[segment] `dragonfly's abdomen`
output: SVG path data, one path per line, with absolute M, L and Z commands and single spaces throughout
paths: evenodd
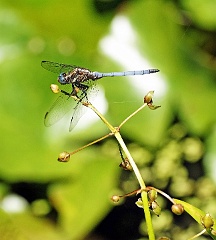
M 159 72 L 159 70 L 157 69 L 146 69 L 148 70 L 143 70 L 131 71 L 117 72 L 103 73 L 97 72 L 93 72 L 94 76 L 95 74 L 96 79 L 98 78 L 107 77 L 124 76 L 129 76 L 142 75 L 154 73 Z

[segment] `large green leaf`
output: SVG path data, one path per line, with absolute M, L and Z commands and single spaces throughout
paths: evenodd
M 49 195 L 52 203 L 59 213 L 59 224 L 64 231 L 73 239 L 82 238 L 100 221 L 107 212 L 111 209 L 112 205 L 109 199 L 111 196 L 111 191 L 118 181 L 118 174 L 119 170 L 116 166 L 116 163 L 111 160 L 113 159 L 102 159 L 99 155 L 95 155 L 96 159 L 92 161 L 88 159 L 80 170 L 76 175 L 70 176 L 66 179 L 61 181 L 61 182 L 50 187 Z

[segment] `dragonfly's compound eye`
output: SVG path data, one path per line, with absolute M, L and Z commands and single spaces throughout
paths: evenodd
M 67 73 L 61 73 L 58 78 L 58 82 L 62 84 L 66 84 L 67 83 L 66 74 Z

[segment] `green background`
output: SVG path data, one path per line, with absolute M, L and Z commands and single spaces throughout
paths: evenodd
M 165 189 L 174 197 L 191 197 L 192 204 L 215 215 L 216 211 L 212 205 L 215 200 L 214 176 L 216 144 L 215 115 L 216 91 L 216 40 L 215 36 L 216 24 L 216 2 L 196 0 L 168 1 L 92 1 L 88 0 L 60 1 L 17 1 L 0 1 L 0 87 L 1 91 L 0 110 L 0 181 L 0 193 L 1 207 L 5 197 L 13 193 L 27 200 L 27 206 L 24 211 L 11 214 L 1 211 L 0 230 L 3 239 L 84 239 L 102 220 L 114 206 L 109 199 L 114 194 L 119 194 L 120 189 L 125 193 L 138 188 L 137 183 L 132 173 L 125 173 L 118 167 L 120 160 L 117 143 L 112 138 L 75 154 L 67 164 L 60 163 L 56 160 L 59 153 L 65 150 L 72 151 L 108 133 L 107 127 L 98 121 L 87 128 L 79 129 L 71 133 L 68 132 L 69 116 L 63 127 L 59 125 L 47 129 L 43 124 L 44 115 L 56 97 L 49 89 L 50 83 L 56 83 L 57 76 L 39 66 L 43 59 L 61 63 L 76 64 L 99 72 L 121 71 L 134 69 L 124 69 L 102 52 L 99 46 L 101 39 L 110 33 L 112 21 L 116 16 L 123 16 L 130 22 L 138 40 L 136 50 L 148 59 L 152 67 L 160 69 L 159 76 L 167 85 L 166 94 L 161 94 L 159 88 L 155 93 L 155 104 L 163 106 L 155 111 L 145 109 L 124 125 L 121 131 L 123 137 L 129 145 L 129 149 L 142 172 L 145 182 L 158 188 Z M 142 104 L 142 98 L 125 78 L 100 79 L 108 105 L 107 120 L 116 126 L 131 113 Z M 201 228 L 190 222 L 184 226 L 174 221 L 172 214 L 165 209 L 160 218 L 155 218 L 155 232 L 158 237 L 165 234 L 174 239 L 185 239 L 197 233 Z M 122 215 L 125 225 L 130 225 L 130 217 Z M 141 225 L 139 234 L 146 236 L 144 225 Z M 162 207 L 166 208 L 165 200 L 160 199 Z M 179 234 L 181 227 L 188 229 Z M 152 74 L 148 79 L 153 79 L 157 76 Z M 112 232 L 112 222 L 108 225 Z M 119 227 L 119 232 L 126 232 Z M 132 63 L 134 58 L 128 56 Z M 146 84 L 140 80 L 139 84 Z

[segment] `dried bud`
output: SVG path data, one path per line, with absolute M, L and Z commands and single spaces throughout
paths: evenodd
M 153 103 L 152 97 L 153 98 L 154 91 L 149 91 L 145 97 L 144 98 L 144 103 L 147 103 L 148 105 Z
M 70 159 L 70 154 L 67 152 L 63 152 L 59 154 L 58 161 L 61 162 L 68 162 Z
M 213 227 L 214 223 L 213 219 L 210 215 L 210 214 L 207 213 L 204 217 L 202 217 L 201 221 L 203 225 L 206 229 L 209 229 Z
M 119 167 L 124 168 L 122 169 L 132 171 L 132 167 L 131 167 L 130 163 L 126 157 L 120 164 Z
M 55 84 L 51 84 L 50 87 L 53 93 L 59 93 L 60 91 L 59 86 Z
M 113 195 L 111 199 L 113 202 L 119 202 L 120 198 L 120 196 L 114 195 Z
M 177 215 L 181 215 L 184 211 L 184 209 L 182 205 L 180 204 L 173 204 L 171 208 L 172 212 Z
M 148 107 L 152 110 L 154 110 L 162 106 L 158 105 L 153 105 L 153 97 L 154 91 L 149 91 L 148 93 L 144 98 L 144 103 L 147 103 Z

